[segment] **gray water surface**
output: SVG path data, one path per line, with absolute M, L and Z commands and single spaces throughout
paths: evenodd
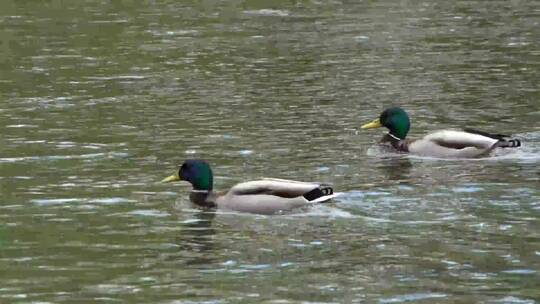
M 538 303 L 540 294 L 540 1 L 249 1 L 6 1 L 0 1 L 0 303 Z M 331 183 L 341 195 L 332 203 L 277 216 L 202 211 L 188 203 L 188 186 L 158 183 L 186 158 L 205 158 L 213 165 L 217 189 L 262 176 Z M 445 127 L 468 127 L 513 134 L 523 142 L 523 148 L 498 153 L 494 158 L 473 160 L 443 160 L 383 154 L 373 147 L 383 131 L 358 129 L 392 103 L 403 106 L 412 117 L 411 138 Z

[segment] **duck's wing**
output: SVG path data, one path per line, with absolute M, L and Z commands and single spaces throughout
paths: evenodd
M 498 140 L 497 146 L 499 147 L 506 148 L 511 148 L 520 147 L 522 142 L 518 139 L 514 138 L 509 138 L 511 137 L 510 135 L 498 134 L 489 133 L 484 131 L 474 129 L 470 128 L 465 128 L 464 131 L 468 133 L 481 135 L 482 136 L 489 137 Z
M 442 130 L 426 135 L 422 140 L 427 140 L 432 142 L 440 146 L 453 149 L 463 149 L 468 147 L 472 147 L 480 149 L 489 149 L 500 140 L 495 138 L 494 138 L 475 133 L 459 130 Z
M 499 140 L 503 140 L 506 138 L 510 137 L 510 135 L 498 134 L 491 133 L 484 131 L 471 128 L 464 128 L 463 131 L 468 133 L 481 135 L 484 136 Z
M 299 197 L 312 190 L 322 186 L 316 183 L 311 183 L 287 180 L 267 178 L 259 180 L 240 183 L 234 186 L 229 190 L 229 194 L 236 195 L 250 195 L 265 194 L 288 198 Z

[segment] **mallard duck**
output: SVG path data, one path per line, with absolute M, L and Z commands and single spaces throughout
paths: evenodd
M 414 140 L 405 140 L 410 128 L 410 121 L 409 117 L 405 111 L 398 107 L 392 107 L 383 111 L 378 118 L 369 123 L 361 126 L 362 129 L 369 129 L 373 128 L 386 127 L 390 131 L 382 138 L 381 143 L 389 143 L 396 151 L 425 156 L 447 158 L 470 158 L 486 156 L 496 148 L 512 148 L 519 147 L 522 143 L 517 139 L 508 139 L 509 136 L 500 134 L 492 134 L 482 131 L 467 128 L 462 130 L 442 130 L 431 133 L 420 139 Z
M 313 183 L 302 182 L 280 179 L 267 179 L 245 182 L 237 184 L 227 191 L 219 193 L 213 190 L 213 175 L 209 164 L 202 160 L 186 160 L 179 168 L 176 173 L 162 180 L 162 182 L 187 181 L 193 186 L 189 197 L 194 204 L 209 208 L 221 208 L 236 211 L 263 214 L 273 214 L 282 211 L 289 211 L 296 208 L 316 203 L 327 201 L 334 197 L 333 190 L 330 186 Z

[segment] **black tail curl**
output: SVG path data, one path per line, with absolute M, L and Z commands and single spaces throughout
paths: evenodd
M 329 186 L 325 186 L 323 187 L 319 187 L 312 190 L 311 190 L 303 195 L 306 200 L 311 201 L 312 201 L 321 197 L 333 194 L 333 189 Z
M 505 140 L 501 141 L 502 145 L 500 144 L 501 147 L 505 147 L 512 148 L 520 147 L 521 145 L 521 141 L 518 139 L 508 139 L 510 140 Z

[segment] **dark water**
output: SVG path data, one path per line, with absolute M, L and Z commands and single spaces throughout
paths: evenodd
M 410 1 L 227 1 L 8 1 L 0 1 L 0 303 L 374 303 L 537 303 L 540 298 L 540 15 L 540 1 L 460 1 L 436 2 Z M 329 182 L 342 194 L 334 203 L 280 216 L 203 212 L 187 202 L 188 187 L 156 183 L 185 158 L 202 157 L 213 163 L 217 189 L 262 176 Z M 370 146 L 382 135 L 379 131 L 360 131 L 358 126 L 376 117 L 383 107 L 397 103 L 408 110 L 413 120 L 412 138 L 440 128 L 465 126 L 515 134 L 525 146 L 490 159 L 449 161 L 380 154 Z

